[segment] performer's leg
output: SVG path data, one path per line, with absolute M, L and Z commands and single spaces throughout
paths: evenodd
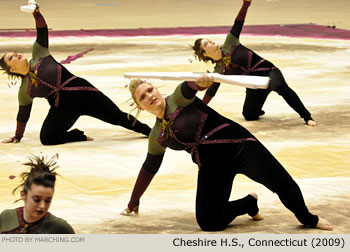
M 256 89 L 258 90 L 246 88 L 246 94 L 245 101 L 243 107 L 243 111 L 242 113 L 244 117 L 247 121 L 256 120 L 258 120 L 260 116 L 264 114 L 264 110 L 263 112 L 262 109 L 263 105 L 266 100 L 267 97 L 270 92 L 270 90 L 264 89 Z
M 256 215 L 259 211 L 257 207 L 257 201 L 253 196 L 249 195 L 241 199 L 228 202 L 231 192 L 232 184 L 235 174 L 231 172 L 225 172 L 218 168 L 202 166 L 199 170 L 198 175 L 196 203 L 196 217 L 198 225 L 205 231 L 217 231 L 225 229 L 229 223 L 235 219 L 238 215 L 248 214 L 252 216 Z
M 310 120 L 312 120 L 310 112 L 307 110 L 298 96 L 287 84 L 280 70 L 276 69 L 273 69 L 269 74 L 270 80 L 269 85 L 269 89 L 270 89 L 276 92 L 283 97 L 290 107 L 292 107 L 300 116 L 302 118 L 307 122 Z
M 106 122 L 110 123 L 114 125 L 119 125 L 136 132 L 141 133 L 148 136 L 151 130 L 151 129 L 148 125 L 144 124 L 137 120 L 136 119 L 136 124 L 132 125 L 135 119 L 131 114 L 128 119 L 127 113 L 120 110 L 117 105 L 101 92 L 84 92 L 84 98 L 85 102 L 83 107 L 79 109 L 82 115 L 88 115 L 99 119 Z
M 55 107 L 51 107 L 45 120 L 42 126 L 40 134 L 40 140 L 43 145 L 52 145 L 61 144 L 69 142 L 82 141 L 86 141 L 86 137 L 82 131 L 76 129 L 68 131 L 73 125 L 77 120 L 79 116 L 69 111 L 65 110 Z
M 311 227 L 315 227 L 318 222 L 318 216 L 311 214 L 306 206 L 300 189 L 298 185 L 283 167 L 265 147 L 260 142 L 245 142 L 239 155 L 236 162 L 239 162 L 245 165 L 240 167 L 238 172 L 243 174 L 255 181 L 262 184 L 278 195 L 282 203 L 291 211 L 292 211 L 300 222 Z

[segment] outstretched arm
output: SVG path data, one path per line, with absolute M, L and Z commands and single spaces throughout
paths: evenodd
M 11 138 L 3 140 L 2 143 L 16 143 L 20 142 L 21 138 L 23 137 L 27 122 L 29 119 L 31 111 L 33 99 L 29 96 L 28 96 L 26 92 L 26 87 L 28 87 L 24 85 L 23 88 L 21 85 L 18 95 L 19 105 L 19 109 L 17 115 L 17 124 L 16 129 L 15 136 Z
M 251 0 L 243 0 L 243 4 L 239 12 L 236 17 L 233 27 L 231 29 L 230 33 L 237 38 L 239 38 L 244 23 L 248 8 L 250 6 Z
M 164 155 L 165 154 L 157 155 L 153 155 L 149 153 L 148 153 L 145 161 L 140 171 L 136 181 L 134 187 L 131 197 L 131 198 L 126 209 L 120 214 L 125 215 L 130 215 L 133 211 L 136 217 L 138 217 L 138 211 L 140 200 L 141 197 L 148 187 L 152 180 L 154 176 L 158 171 L 163 159 Z
M 3 140 L 2 143 L 19 143 L 22 138 L 24 134 L 27 122 L 28 121 L 32 106 L 32 104 L 28 104 L 30 105 L 21 106 L 20 104 L 19 109 L 17 116 L 17 122 L 16 127 L 15 136 L 11 138 Z
M 15 136 L 12 138 L 13 142 L 19 142 L 22 138 L 24 134 L 25 129 L 27 122 L 29 119 L 30 114 L 32 106 L 32 102 L 31 104 L 25 105 L 21 105 L 19 106 L 19 110 L 17 116 L 17 125 L 16 129 Z

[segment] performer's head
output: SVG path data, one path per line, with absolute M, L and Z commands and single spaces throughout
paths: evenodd
M 0 60 L 0 64 L 1 70 L 2 70 L 11 77 L 17 77 L 22 78 L 29 72 L 30 66 L 28 60 L 23 54 L 16 52 L 6 52 Z
M 136 103 L 138 108 L 142 110 L 145 110 L 159 117 L 165 111 L 165 100 L 159 92 L 157 88 L 156 88 L 151 84 L 144 81 L 140 79 L 132 79 L 129 85 L 129 90 L 135 103 Z
M 209 39 L 206 39 L 201 38 L 197 39 L 192 47 L 192 48 L 194 51 L 195 56 L 199 61 L 203 61 L 206 62 L 210 61 L 213 63 L 215 63 L 214 57 L 217 52 L 217 50 L 220 50 L 220 47 L 214 42 Z
M 21 175 L 22 183 L 13 190 L 13 194 L 18 190 L 20 190 L 21 199 L 24 201 L 24 217 L 26 221 L 30 223 L 38 221 L 46 215 L 48 211 L 52 201 L 54 193 L 56 178 L 57 173 L 55 172 L 57 155 L 56 155 L 47 161 L 45 157 L 32 156 L 29 161 L 23 165 L 29 166 L 30 170 L 29 172 L 23 172 Z

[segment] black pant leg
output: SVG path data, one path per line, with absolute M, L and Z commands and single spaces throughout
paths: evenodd
M 269 74 L 270 80 L 269 85 L 269 89 L 270 89 L 276 92 L 283 97 L 283 98 L 291 108 L 293 108 L 305 121 L 306 122 L 311 119 L 311 115 L 310 113 L 303 104 L 299 97 L 298 96 L 287 84 L 280 70 L 276 69 L 273 69 Z
M 86 137 L 83 132 L 78 130 L 67 131 L 72 127 L 79 117 L 79 115 L 63 109 L 55 107 L 51 107 L 45 120 L 42 126 L 40 133 L 40 140 L 43 145 L 53 145 L 79 141 L 86 141 Z
M 239 172 L 245 175 L 255 181 L 262 184 L 278 195 L 282 203 L 291 211 L 292 211 L 299 221 L 304 224 L 313 227 L 315 227 L 318 221 L 318 217 L 310 213 L 305 204 L 300 188 L 290 175 L 266 148 L 260 142 L 245 142 L 239 155 L 236 162 L 240 162 Z
M 128 114 L 120 110 L 116 104 L 105 95 L 101 92 L 87 91 L 79 92 L 81 102 L 79 110 L 82 115 L 88 115 L 114 125 L 119 125 L 123 127 L 145 135 L 149 135 L 151 129 L 148 125 L 144 124 L 137 120 L 133 126 L 135 118 L 131 115 L 128 119 Z
M 249 121 L 254 120 L 258 120 L 260 115 L 262 114 L 262 108 L 266 100 L 266 99 L 270 92 L 270 90 L 264 89 L 251 89 L 247 88 L 246 91 L 246 95 L 243 107 L 243 111 L 242 113 L 245 119 Z
M 199 170 L 198 175 L 196 201 L 196 217 L 198 225 L 205 231 L 219 231 L 225 229 L 229 223 L 233 221 L 238 216 L 257 210 L 256 201 L 253 197 L 248 196 L 234 201 L 229 201 L 229 199 L 231 192 L 233 180 L 236 174 L 231 171 L 220 169 L 217 167 L 208 167 L 202 166 Z

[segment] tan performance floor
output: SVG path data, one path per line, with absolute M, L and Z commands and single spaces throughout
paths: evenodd
M 235 177 L 231 198 L 235 199 L 244 196 L 252 190 L 258 193 L 261 212 L 265 218 L 262 222 L 253 222 L 246 216 L 238 217 L 223 233 L 349 233 L 350 185 L 350 132 L 350 88 L 349 41 L 257 36 L 241 36 L 241 42 L 278 66 L 282 71 L 287 82 L 299 96 L 318 123 L 318 127 L 308 127 L 277 93 L 271 93 L 264 106 L 266 114 L 258 121 L 246 123 L 241 114 L 245 91 L 242 87 L 223 85 L 210 105 L 222 114 L 246 127 L 264 143 L 296 180 L 302 190 L 307 204 L 311 212 L 327 219 L 334 225 L 334 232 L 303 228 L 272 192 L 242 176 Z M 141 219 L 118 215 L 127 204 L 137 175 L 146 155 L 147 139 L 133 132 L 86 117 L 81 117 L 74 126 L 85 131 L 95 141 L 66 144 L 57 146 L 41 146 L 39 139 L 40 129 L 49 107 L 45 99 L 35 99 L 24 138 L 19 144 L 0 144 L 0 211 L 22 205 L 11 203 L 20 196 L 11 196 L 11 190 L 20 183 L 18 179 L 10 180 L 8 175 L 17 175 L 25 169 L 21 164 L 25 162 L 30 154 L 43 154 L 49 157 L 59 152 L 59 174 L 55 196 L 50 212 L 67 220 L 75 229 L 77 233 L 202 233 L 196 223 L 194 212 L 197 168 L 187 153 L 168 150 L 159 172 L 141 200 Z M 92 47 L 93 51 L 66 66 L 71 72 L 88 80 L 107 95 L 124 111 L 130 111 L 129 95 L 123 73 L 131 71 L 199 71 L 212 70 L 212 66 L 194 61 L 189 47 L 198 36 L 159 36 L 155 37 L 121 37 L 117 38 L 95 37 L 50 38 L 50 51 L 58 61 Z M 55 30 L 80 29 L 193 26 L 208 25 L 231 25 L 242 1 L 234 1 L 229 4 L 225 1 L 193 1 L 133 1 L 90 1 L 73 1 L 72 8 L 66 9 L 68 1 L 64 0 L 54 4 L 50 1 L 40 1 L 42 11 L 50 27 Z M 348 1 L 319 1 L 255 0 L 248 13 L 247 24 L 299 23 L 311 22 L 324 25 L 331 22 L 344 29 L 350 29 L 350 22 L 347 14 L 350 7 Z M 17 110 L 17 86 L 8 88 L 6 75 L 0 75 L 1 104 L 0 111 L 0 140 L 14 135 Z M 31 28 L 35 25 L 30 16 L 17 10 L 22 1 L 3 1 L 6 8 L 0 8 L 2 16 L 7 15 L 9 19 L 0 21 L 0 29 Z M 11 39 L 0 37 L 0 53 L 15 50 L 25 53 L 28 58 L 34 38 Z M 164 95 L 170 94 L 178 82 L 151 80 Z M 152 126 L 155 118 L 143 112 L 139 119 Z M 210 20 L 207 13 L 214 5 L 217 10 L 214 20 Z M 222 44 L 226 35 L 214 35 L 208 37 Z

